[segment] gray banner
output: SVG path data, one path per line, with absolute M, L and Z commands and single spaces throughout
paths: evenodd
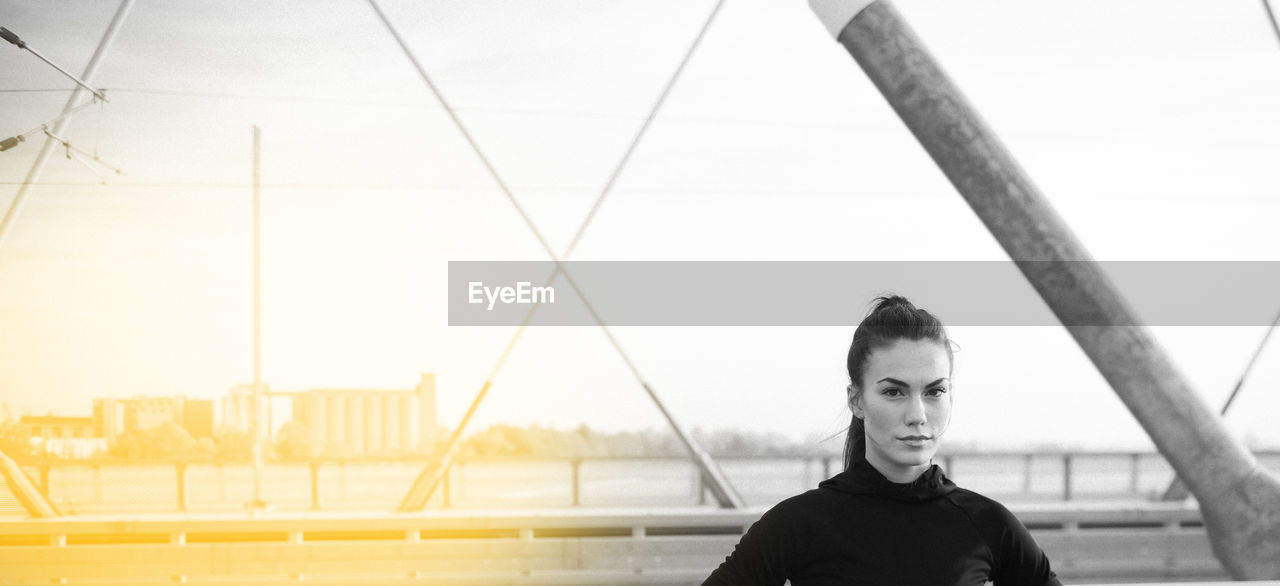
M 1140 324 L 1060 323 L 1011 261 L 687 261 L 565 261 L 572 285 L 552 262 L 449 262 L 449 326 L 501 326 L 522 324 L 536 306 L 529 325 L 576 326 L 596 325 L 592 309 L 607 326 L 850 326 L 859 323 L 873 297 L 896 292 L 938 315 L 948 325 L 1061 325 L 1084 326 Z M 1251 261 L 1173 262 L 1121 261 L 1098 263 L 1119 288 L 1144 325 L 1193 326 L 1253 326 L 1270 324 L 1280 309 L 1280 262 Z M 584 304 L 573 284 L 585 295 L 590 305 Z

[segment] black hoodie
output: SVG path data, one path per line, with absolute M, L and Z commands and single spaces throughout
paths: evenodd
M 1060 586 L 1044 554 L 1021 523 L 1002 505 L 974 492 L 956 487 L 935 464 L 910 484 L 892 483 L 865 460 L 859 460 L 849 469 L 821 483 L 818 488 L 783 501 L 765 513 L 742 538 L 730 556 L 710 575 L 703 585 L 782 585 L 788 578 L 793 586 L 866 584 L 875 585 L 980 585 L 992 581 L 997 586 Z

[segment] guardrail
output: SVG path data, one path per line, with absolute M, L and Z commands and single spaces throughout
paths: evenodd
M 1162 457 L 1155 452 L 953 451 L 940 454 L 937 460 L 960 485 L 1005 498 L 1073 501 L 1082 498 L 1151 498 L 1160 493 L 1173 476 Z M 247 470 L 245 463 L 215 462 L 122 463 L 44 461 L 26 464 L 44 494 L 75 512 L 233 510 L 239 507 L 237 473 Z M 474 479 L 468 480 L 468 472 L 514 465 L 537 465 L 536 481 L 564 486 L 553 491 L 557 497 L 538 503 L 553 506 L 626 505 L 626 499 L 612 499 L 586 489 L 588 484 L 601 482 L 601 470 L 615 464 L 660 463 L 667 483 L 687 487 L 667 496 L 667 501 L 643 503 L 681 506 L 706 503 L 698 474 L 683 458 L 475 458 L 462 461 L 446 477 L 445 486 L 431 507 L 504 506 L 482 500 L 468 502 L 468 488 L 486 489 Z M 288 470 L 287 485 L 276 492 L 284 507 L 296 509 L 392 508 L 426 459 L 321 460 L 269 463 L 268 470 Z M 750 504 L 762 506 L 812 487 L 839 469 L 841 461 L 837 455 L 784 457 L 719 458 L 729 479 L 753 490 L 767 490 L 760 494 L 744 494 Z M 119 496 L 122 487 L 141 487 L 141 480 L 130 477 L 131 470 L 150 470 L 144 499 L 131 509 L 129 500 Z M 400 463 L 407 473 L 367 481 L 371 468 Z M 760 489 L 750 470 L 768 465 L 767 476 L 782 483 L 774 488 Z M 1280 471 L 1280 451 L 1256 453 L 1268 468 Z M 377 490 L 396 492 L 359 501 L 368 488 L 361 482 L 374 482 Z M 1106 470 L 1105 490 L 1099 491 L 1099 466 Z M 1002 477 L 998 486 L 982 484 L 983 478 Z M 156 467 L 171 467 L 172 472 L 155 477 Z
M 593 511 L 580 508 L 515 512 L 433 511 L 429 513 L 369 516 L 329 513 L 278 515 L 256 518 L 177 514 L 115 518 L 71 518 L 0 523 L 0 583 L 91 584 L 181 582 L 205 584 L 279 584 L 296 581 L 363 584 L 696 584 L 715 567 L 762 512 L 695 509 Z M 1055 569 L 1065 581 L 1225 579 L 1225 574 L 1212 554 L 1196 507 L 1160 503 L 1112 506 L 1054 503 L 1011 507 L 1050 556 Z

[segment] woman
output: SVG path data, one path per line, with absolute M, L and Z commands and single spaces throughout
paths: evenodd
M 845 470 L 812 490 L 779 503 L 750 528 L 724 562 L 703 585 L 780 585 L 789 579 L 793 586 L 843 584 L 978 585 L 993 581 L 998 586 L 1059 585 L 1047 559 L 1021 523 L 1001 504 L 971 491 L 956 487 L 931 460 L 949 423 L 952 404 L 951 379 L 954 356 L 945 329 L 936 317 L 899 296 L 881 297 L 855 331 L 847 362 L 850 383 L 846 393 L 853 416 L 845 446 Z

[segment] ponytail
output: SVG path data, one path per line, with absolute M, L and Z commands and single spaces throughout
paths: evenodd
M 857 461 L 865 458 L 866 445 L 865 436 L 865 424 L 863 420 L 855 415 L 853 415 L 851 421 L 845 443 L 844 452 L 844 469 L 847 470 Z

